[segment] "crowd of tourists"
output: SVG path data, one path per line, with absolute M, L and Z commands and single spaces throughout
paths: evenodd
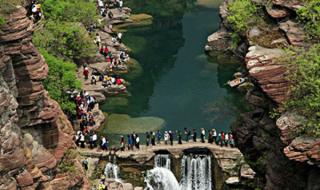
M 106 62 L 106 69 L 102 71 L 98 71 L 97 69 L 93 68 L 89 68 L 89 66 L 85 64 L 83 66 L 83 76 L 85 80 L 90 80 L 91 85 L 96 85 L 98 81 L 101 82 L 102 86 L 107 89 L 107 92 L 112 93 L 127 93 L 126 83 L 127 84 L 124 80 L 114 73 L 120 72 L 129 70 L 126 63 L 131 59 L 125 50 L 120 48 L 120 44 L 122 43 L 122 38 L 123 34 L 120 32 L 117 33 L 112 31 L 112 24 L 109 23 L 108 29 L 110 29 L 108 33 L 112 36 L 111 41 L 102 41 L 100 34 L 96 31 L 94 42 L 97 46 L 98 52 L 102 55 Z M 111 1 L 97 0 L 97 7 L 99 12 L 103 12 L 108 11 L 109 15 L 113 12 L 110 11 L 115 8 L 122 9 L 123 2 L 120 0 Z M 92 33 L 95 32 L 95 25 L 90 25 L 87 30 Z
M 122 11 L 123 7 L 123 0 L 97 0 L 97 5 L 99 12 L 102 17 L 104 17 L 108 16 L 109 19 L 111 19 L 113 18 L 113 14 L 110 8 L 118 8 L 120 12 Z
M 214 143 L 221 146 L 226 146 L 235 147 L 235 143 L 234 136 L 231 132 L 227 133 L 222 131 L 218 132 L 214 129 L 208 131 L 208 135 L 206 134 L 207 132 L 204 128 L 201 128 L 198 135 L 196 129 L 189 130 L 188 128 L 185 128 L 183 132 L 178 130 L 174 132 L 172 131 L 164 131 L 163 133 L 159 130 L 155 132 L 146 132 L 144 136 L 145 143 L 146 147 L 159 145 L 160 144 L 169 145 L 173 146 L 176 141 L 178 145 L 180 144 L 194 142 L 208 143 L 212 144 Z M 79 144 L 76 140 L 76 144 L 84 149 L 84 144 L 91 148 L 97 148 L 99 143 L 102 150 L 110 150 L 110 144 L 108 138 L 105 136 L 101 136 L 98 141 L 98 137 L 97 134 L 93 132 L 84 134 L 87 136 L 76 136 L 76 139 L 81 139 Z M 139 134 L 134 133 L 126 135 L 126 137 L 122 136 L 120 138 L 119 145 L 117 146 L 113 145 L 112 147 L 121 151 L 128 150 L 136 150 L 140 149 L 141 140 Z
M 77 119 L 80 123 L 79 128 L 76 135 L 75 141 L 77 145 L 83 148 L 85 148 L 85 147 L 88 141 L 91 148 L 97 147 L 98 136 L 97 135 L 93 129 L 94 129 L 95 123 L 95 119 L 92 111 L 93 111 L 96 101 L 95 97 L 90 95 L 85 91 L 81 91 L 80 93 L 76 92 L 71 92 L 71 96 L 70 96 L 74 101 L 76 105 L 76 113 Z M 85 140 L 87 136 L 91 136 L 90 137 L 89 141 Z

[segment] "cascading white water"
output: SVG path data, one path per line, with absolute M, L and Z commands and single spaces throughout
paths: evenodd
M 107 163 L 104 171 L 104 176 L 105 174 L 106 178 L 112 178 L 118 180 L 120 180 L 119 173 L 120 175 L 120 169 L 118 165 L 116 163 L 116 158 L 114 155 L 113 159 L 109 158 L 109 162 Z
M 211 190 L 212 188 L 211 160 L 211 156 L 207 155 L 184 155 L 182 159 L 181 166 L 181 177 L 180 186 L 182 190 Z
M 155 163 L 154 164 L 155 167 L 162 167 L 170 170 L 171 168 L 171 164 L 170 155 L 168 154 L 157 154 L 154 159 Z
M 146 190 L 180 190 L 180 187 L 178 182 L 174 175 L 169 169 L 161 167 L 157 167 L 153 169 L 148 171 L 147 174 L 145 178 L 145 182 L 147 186 L 145 189 Z

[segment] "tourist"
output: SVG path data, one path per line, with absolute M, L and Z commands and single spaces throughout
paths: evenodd
M 151 145 L 154 146 L 155 146 L 155 142 L 156 138 L 155 132 L 149 132 L 152 134 L 151 137 Z
M 97 32 L 96 34 L 96 38 L 94 42 L 95 42 L 99 49 L 100 49 L 101 42 L 101 38 L 99 34 Z
M 146 145 L 148 148 L 150 141 L 150 136 L 149 132 L 146 132 Z
M 213 140 L 215 143 L 216 145 L 217 143 L 217 133 L 215 129 L 212 129 L 212 132 Z
M 136 146 L 136 135 L 134 131 L 131 135 L 132 141 L 132 145 L 135 146 Z
M 235 143 L 233 134 L 231 132 L 229 135 L 230 143 L 231 148 L 232 147 L 235 147 Z
M 139 148 L 140 143 L 140 139 L 137 133 L 136 136 L 135 141 L 136 147 L 139 151 L 140 146 Z
M 76 135 L 75 136 L 75 142 L 78 147 L 80 144 L 80 139 L 81 131 L 77 131 Z
M 125 141 L 123 136 L 121 136 L 120 141 L 120 150 L 123 151 L 124 151 L 125 147 Z
M 201 128 L 201 134 L 200 135 L 202 144 L 203 143 L 205 143 L 205 129 L 203 128 Z
M 83 74 L 86 81 L 88 79 L 89 71 L 88 67 L 85 67 L 83 71 Z
M 92 75 L 91 80 L 91 85 L 96 85 L 97 79 L 96 81 L 96 76 L 94 75 Z
M 224 143 L 227 147 L 229 143 L 229 134 L 227 132 L 225 135 L 225 143 Z
M 88 164 L 88 158 L 87 158 L 83 160 L 82 163 L 83 166 L 85 170 L 88 170 L 88 166 L 89 162 Z
M 118 3 L 119 8 L 120 12 L 122 12 L 123 2 L 122 0 L 119 0 Z
M 169 135 L 167 131 L 165 131 L 164 136 L 164 141 L 165 145 L 167 145 L 169 140 Z
M 107 140 L 103 135 L 101 138 L 101 146 L 102 150 L 108 150 L 108 147 Z
M 171 147 L 173 144 L 173 134 L 170 130 L 169 133 L 169 137 Z
M 195 129 L 191 130 L 193 131 L 192 138 L 193 138 L 193 142 L 197 142 L 197 134 Z
M 81 148 L 85 148 L 85 137 L 83 133 L 81 131 L 80 138 L 80 146 Z
M 224 146 L 225 139 L 225 135 L 223 131 L 221 133 L 221 144 L 219 145 Z
M 214 140 L 213 139 L 213 134 L 212 130 L 210 131 L 209 132 L 208 139 L 208 143 L 212 144 Z
M 216 139 L 216 144 L 219 145 L 220 145 L 221 139 L 221 133 L 219 132 Z
M 189 142 L 190 135 L 191 135 L 190 131 L 186 128 L 184 128 L 185 141 L 188 142 Z
M 179 131 L 177 131 L 178 139 L 178 144 L 182 144 L 182 139 L 181 132 Z
M 96 148 L 97 147 L 97 143 L 98 137 L 96 133 L 97 132 L 93 132 L 92 139 L 93 143 L 93 147 Z
M 122 35 L 123 35 L 120 31 L 117 35 L 117 41 L 120 43 L 122 43 Z
M 161 133 L 159 129 L 156 134 L 157 136 L 157 144 L 160 144 L 161 140 Z
M 130 135 L 127 135 L 128 149 L 129 150 L 131 150 L 132 146 L 132 140 Z
M 111 10 L 110 9 L 107 13 L 107 14 L 110 20 L 111 19 L 113 18 L 113 14 Z

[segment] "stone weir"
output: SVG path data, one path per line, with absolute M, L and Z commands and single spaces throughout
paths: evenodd
M 221 147 L 214 144 L 200 143 L 191 143 L 179 145 L 175 143 L 173 146 L 161 144 L 151 147 L 142 146 L 140 150 L 132 151 L 122 151 L 112 152 L 88 150 L 79 150 L 81 155 L 93 159 L 99 159 L 99 161 L 110 159 L 110 156 L 114 154 L 116 156 L 117 164 L 120 169 L 120 175 L 124 181 L 132 183 L 136 186 L 142 186 L 144 178 L 145 172 L 155 167 L 155 155 L 169 155 L 171 164 L 171 171 L 173 172 L 177 179 L 181 179 L 181 162 L 184 155 L 210 155 L 211 159 L 212 179 L 214 189 L 218 190 L 227 188 L 230 189 L 251 189 L 247 186 L 254 180 L 255 173 L 248 164 L 246 164 L 241 153 L 237 148 Z M 104 167 L 105 161 L 104 164 L 100 167 Z
M 42 56 L 32 42 L 32 35 L 34 28 L 34 23 L 28 18 L 26 8 L 19 6 L 5 17 L 5 22 L 0 28 L 0 127 L 0 189 L 67 189 L 75 186 L 82 187 L 87 181 L 85 177 L 80 163 L 76 164 L 79 173 L 72 176 L 57 170 L 59 164 L 63 158 L 66 150 L 74 147 L 72 126 L 62 111 L 58 103 L 51 99 L 48 94 L 43 85 L 43 80 L 47 77 L 48 67 Z

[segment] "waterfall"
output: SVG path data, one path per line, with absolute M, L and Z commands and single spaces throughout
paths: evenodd
M 145 190 L 180 190 L 180 187 L 178 182 L 174 175 L 169 169 L 161 167 L 157 167 L 153 169 L 148 171 L 146 176 L 145 179 L 146 186 Z
M 211 160 L 211 156 L 207 155 L 184 155 L 182 159 L 181 166 L 181 179 L 180 183 L 181 189 L 186 190 L 210 190 L 212 189 Z
M 107 178 L 112 178 L 118 180 L 120 180 L 119 173 L 120 175 L 120 169 L 118 165 L 116 163 L 116 156 L 113 156 L 113 160 L 109 155 L 109 161 L 106 165 L 105 167 L 104 174 L 106 177 Z
M 154 159 L 155 163 L 154 164 L 155 167 L 161 167 L 165 168 L 169 170 L 171 169 L 171 164 L 170 155 L 168 154 L 157 154 Z

